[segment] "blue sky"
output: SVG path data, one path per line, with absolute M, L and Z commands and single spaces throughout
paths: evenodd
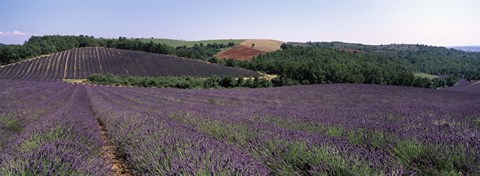
M 123 36 L 128 37 L 167 38 L 190 40 L 243 38 L 265 38 L 286 41 L 338 41 L 373 44 L 408 43 L 447 46 L 480 45 L 480 0 L 474 0 L 286 0 L 142 0 L 4 0 L 0 0 L 0 43 L 22 43 L 32 35 L 77 35 L 82 34 L 108 38 Z

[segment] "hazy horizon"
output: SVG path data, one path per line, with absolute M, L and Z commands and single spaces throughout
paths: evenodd
M 108 38 L 116 38 L 120 36 L 130 38 L 165 38 L 187 40 L 228 39 L 249 39 L 256 38 L 298 42 L 317 41 L 336 41 L 367 44 L 421 44 L 439 46 L 480 46 L 480 25 L 477 21 L 480 16 L 480 1 L 470 0 L 430 0 L 412 1 L 402 0 L 398 1 L 364 0 L 317 1 L 307 0 L 300 2 L 281 0 L 266 0 L 262 1 L 246 0 L 221 1 L 217 0 L 194 1 L 190 0 L 140 1 L 116 1 L 108 0 L 99 2 L 90 0 L 80 2 L 60 1 L 7 0 L 0 3 L 0 43 L 9 44 L 20 44 L 33 35 L 85 35 Z

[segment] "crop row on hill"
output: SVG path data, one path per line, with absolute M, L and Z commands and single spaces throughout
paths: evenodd
M 151 53 L 104 48 L 78 48 L 53 54 L 35 59 L 6 66 L 0 69 L 0 78 L 36 80 L 71 79 L 81 79 L 93 74 L 108 74 L 134 76 L 154 77 L 163 76 L 197 76 L 201 77 L 214 76 L 258 76 L 256 72 L 238 68 L 233 68 L 190 59 Z
M 116 39 L 94 38 L 93 36 L 62 36 L 57 35 L 53 36 L 33 36 L 26 42 L 22 45 L 0 45 L 0 65 L 9 64 L 48 54 L 65 51 L 71 49 L 85 47 L 103 47 L 128 50 L 132 50 L 171 55 L 195 59 L 203 60 L 205 61 L 213 58 L 215 54 L 223 49 L 231 47 L 240 42 L 241 41 L 229 40 L 202 41 L 198 42 L 184 42 L 189 46 L 181 45 L 176 47 L 158 42 L 150 41 L 149 43 L 139 39 L 128 39 L 124 37 L 120 37 Z M 181 40 L 177 42 L 184 43 Z
M 130 172 L 137 175 L 170 175 L 174 174 L 195 175 L 319 175 L 479 175 L 480 127 L 480 104 L 478 94 L 389 86 L 344 84 L 328 85 L 295 86 L 278 88 L 234 90 L 185 90 L 72 85 L 48 82 L 32 82 L 13 80 L 0 80 L 1 130 L 0 171 L 14 175 L 29 174 L 80 174 L 103 175 L 110 172 L 108 162 L 102 158 L 100 131 L 94 119 L 101 121 L 111 140 L 130 167 Z

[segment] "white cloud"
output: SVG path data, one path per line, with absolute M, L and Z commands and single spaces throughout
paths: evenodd
M 12 32 L 4 32 L 0 31 L 0 36 L 26 36 L 30 34 L 22 32 L 20 31 L 16 30 Z

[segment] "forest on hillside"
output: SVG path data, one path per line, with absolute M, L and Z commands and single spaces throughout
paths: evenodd
M 308 42 L 306 45 L 321 48 L 330 48 L 358 53 L 362 53 L 369 57 L 381 57 L 398 63 L 413 71 L 427 73 L 435 75 L 441 75 L 452 74 L 465 75 L 469 79 L 477 73 L 477 77 L 473 77 L 470 79 L 478 79 L 478 72 L 480 67 L 480 53 L 476 52 L 467 52 L 455 49 L 450 49 L 443 47 L 430 46 L 417 44 L 402 44 L 380 45 L 370 45 L 356 44 L 337 42 Z
M 273 80 L 275 85 L 315 84 L 322 83 L 356 83 L 379 84 L 397 85 L 432 88 L 451 86 L 456 83 L 459 77 L 458 72 L 444 72 L 446 76 L 434 79 L 415 77 L 414 72 L 409 66 L 409 61 L 397 59 L 395 55 L 388 55 L 369 53 L 355 53 L 329 48 L 284 45 L 282 51 L 279 51 L 262 55 L 250 61 L 243 61 L 227 60 L 226 64 L 232 66 L 236 66 L 263 72 L 280 75 L 277 79 Z

